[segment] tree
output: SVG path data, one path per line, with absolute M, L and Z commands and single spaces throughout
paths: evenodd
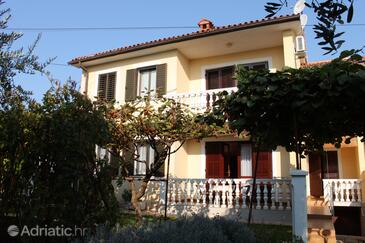
M 109 142 L 110 137 L 103 107 L 93 103 L 75 89 L 75 84 L 69 83 L 63 86 L 56 86 L 46 93 L 42 103 L 32 102 L 26 105 L 2 113 L 0 120 L 1 133 L 0 138 L 0 160 L 1 164 L 0 177 L 1 216 L 16 215 L 19 225 L 48 225 L 48 227 L 65 225 L 66 226 L 91 227 L 96 223 L 115 222 L 117 214 L 117 205 L 112 184 L 111 166 L 106 159 L 97 159 L 95 152 L 95 145 L 104 146 Z
M 273 150 L 278 146 L 285 147 L 287 151 L 296 151 L 297 169 L 301 169 L 300 158 L 305 154 L 316 151 L 323 151 L 324 144 L 331 143 L 340 148 L 345 136 L 345 143 L 349 143 L 351 138 L 359 136 L 364 140 L 365 130 L 365 123 L 362 112 L 365 101 L 364 95 L 365 89 L 365 66 L 359 63 L 363 58 L 357 54 L 358 50 L 344 51 L 340 57 L 325 65 L 296 69 L 289 68 L 273 73 L 268 70 L 259 71 L 239 69 L 235 76 L 238 81 L 238 91 L 232 94 L 224 93 L 222 98 L 217 101 L 212 114 L 208 114 L 205 120 L 211 123 L 222 125 L 228 122 L 230 128 L 239 134 L 244 133 L 249 136 L 251 141 L 257 150 L 256 161 L 259 156 L 259 152 L 262 148 Z M 254 175 L 253 190 L 255 192 L 256 182 L 256 170 Z
M 12 224 L 21 226 L 26 225 L 71 226 L 90 227 L 95 223 L 114 222 L 116 215 L 116 201 L 111 183 L 110 166 L 107 160 L 96 158 L 95 149 L 96 144 L 103 146 L 109 142 L 110 137 L 104 106 L 92 102 L 77 91 L 74 83 L 70 82 L 63 86 L 53 83 L 53 87 L 46 93 L 42 102 L 37 102 L 31 99 L 30 93 L 15 85 L 14 79 L 18 73 L 33 74 L 38 71 L 48 75 L 45 68 L 53 59 L 41 64 L 38 57 L 33 54 L 38 40 L 26 51 L 22 48 L 14 50 L 13 45 L 22 35 L 18 33 L 4 31 L 10 17 L 10 10 L 6 9 L 0 12 L 0 28 L 4 30 L 0 33 L 0 185 L 0 220 L 1 226 L 7 227 Z
M 210 134 L 210 130 L 204 125 L 195 122 L 195 117 L 188 107 L 171 99 L 153 97 L 149 96 L 139 97 L 135 101 L 126 103 L 119 108 L 113 109 L 108 113 L 108 118 L 111 122 L 112 143 L 108 145 L 110 152 L 119 159 L 122 173 L 121 180 L 127 180 L 130 186 L 132 195 L 131 199 L 131 203 L 135 210 L 138 222 L 141 220 L 141 210 L 139 205 L 139 201 L 144 195 L 150 179 L 161 175 L 160 171 L 168 157 L 179 150 L 187 139 L 202 137 Z M 154 153 L 153 163 L 149 165 L 142 157 L 139 153 L 139 148 L 146 145 L 150 146 Z M 144 165 L 146 173 L 142 175 L 142 181 L 139 188 L 136 184 L 136 178 L 133 170 L 135 163 Z
M 304 6 L 304 3 L 309 8 L 313 10 L 317 17 L 318 22 L 314 25 L 313 29 L 316 35 L 316 39 L 320 39 L 322 40 L 318 43 L 325 52 L 325 54 L 333 53 L 337 52 L 345 41 L 341 39 L 336 40 L 344 34 L 344 32 L 338 32 L 337 27 L 338 24 L 344 24 L 344 20 L 345 18 L 347 23 L 351 23 L 353 18 L 355 0 L 311 0 L 309 4 L 302 0 L 295 1 Z M 271 17 L 277 14 L 281 10 L 285 7 L 287 7 L 290 1 L 286 0 L 278 0 L 274 2 L 267 2 L 265 6 L 265 11 L 269 14 L 265 17 Z
M 14 49 L 13 46 L 16 41 L 22 37 L 21 33 L 1 31 L 0 36 L 0 110 L 11 109 L 11 105 L 18 105 L 19 101 L 29 100 L 29 96 L 30 92 L 24 91 L 21 87 L 14 84 L 14 78 L 18 73 L 29 74 L 34 74 L 35 72 L 39 72 L 47 74 L 45 67 L 54 59 L 50 59 L 43 63 L 40 62 L 38 56 L 33 54 L 36 46 L 39 40 L 40 35 L 36 40 L 25 52 L 24 48 Z M 10 9 L 5 9 L 0 11 L 0 30 L 5 30 L 11 17 L 10 13 Z M 4 0 L 0 0 L 0 6 L 4 4 Z

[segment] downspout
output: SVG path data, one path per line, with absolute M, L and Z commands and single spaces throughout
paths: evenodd
M 87 69 L 85 68 L 87 67 L 82 66 L 82 64 L 80 60 L 79 62 L 79 66 L 83 71 L 83 73 L 84 71 L 86 76 L 85 79 L 85 84 L 83 94 L 87 96 L 88 92 L 88 84 L 89 74 Z

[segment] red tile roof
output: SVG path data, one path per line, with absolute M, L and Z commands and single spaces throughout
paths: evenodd
M 321 66 L 331 62 L 333 60 L 323 60 L 321 61 L 309 62 L 301 65 L 301 67 L 310 67 Z M 365 62 L 365 56 L 363 56 L 362 59 L 361 63 Z
M 241 30 L 255 28 L 263 26 L 288 22 L 300 20 L 300 15 L 287 15 L 285 16 L 281 16 L 240 23 L 218 27 L 204 31 L 200 30 L 195 32 L 164 38 L 151 41 L 128 46 L 105 51 L 93 54 L 87 56 L 83 56 L 75 58 L 68 62 L 70 65 L 75 65 L 81 62 L 89 61 L 105 57 L 108 57 L 121 54 L 140 50 L 157 46 L 169 44 L 208 36 Z

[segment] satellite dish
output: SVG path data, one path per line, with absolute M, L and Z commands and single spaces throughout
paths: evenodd
M 308 16 L 305 14 L 301 14 L 300 18 L 300 22 L 303 29 L 307 24 L 308 22 Z
M 305 0 L 298 0 L 295 5 L 293 11 L 294 14 L 300 14 L 302 11 L 303 13 L 303 11 L 305 7 Z

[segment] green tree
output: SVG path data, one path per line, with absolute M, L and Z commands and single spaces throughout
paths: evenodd
M 339 39 L 345 32 L 338 32 L 337 26 L 345 23 L 345 19 L 347 23 L 351 23 L 353 18 L 355 6 L 355 0 L 310 0 L 308 4 L 303 0 L 295 0 L 296 3 L 304 6 L 304 3 L 309 8 L 316 14 L 316 18 L 317 22 L 313 28 L 317 39 L 321 39 L 322 40 L 318 43 L 325 52 L 325 54 L 334 53 L 338 51 L 341 47 L 345 41 L 343 39 Z M 285 0 L 278 0 L 274 1 L 268 2 L 265 5 L 265 9 L 268 14 L 266 17 L 271 17 L 275 15 L 283 9 L 288 7 L 290 3 L 292 3 L 295 1 Z
M 14 223 L 20 226 L 25 225 L 41 225 L 56 226 L 67 225 L 89 227 L 95 223 L 114 222 L 117 215 L 116 201 L 113 188 L 111 184 L 111 168 L 108 161 L 103 159 L 97 159 L 95 152 L 95 145 L 105 146 L 110 140 L 110 136 L 107 122 L 105 118 L 105 109 L 103 105 L 92 102 L 77 91 L 74 83 L 70 82 L 63 86 L 53 83 L 53 87 L 45 94 L 42 102 L 36 102 L 30 98 L 30 93 L 15 84 L 14 79 L 18 73 L 33 74 L 37 72 L 48 74 L 44 69 L 51 60 L 40 64 L 38 57 L 33 53 L 38 40 L 27 50 L 13 48 L 14 43 L 23 35 L 17 33 L 5 31 L 10 17 L 10 10 L 6 9 L 0 12 L 0 26 L 2 30 L 0 34 L 0 185 L 0 223 L 2 228 Z
M 140 199 L 145 195 L 146 189 L 151 178 L 161 176 L 161 170 L 168 156 L 178 151 L 187 139 L 203 137 L 209 135 L 212 130 L 206 126 L 195 122 L 195 115 L 184 105 L 170 99 L 146 96 L 137 98 L 135 101 L 126 103 L 119 108 L 113 109 L 108 113 L 108 118 L 111 122 L 112 143 L 110 143 L 108 147 L 113 154 L 119 158 L 120 162 L 122 175 L 120 179 L 128 181 L 132 192 L 131 203 L 135 210 L 138 221 L 139 223 L 141 219 L 141 210 L 139 204 Z M 153 149 L 154 153 L 153 163 L 149 166 L 146 161 L 141 158 L 138 148 L 147 144 Z M 135 163 L 140 163 L 145 164 L 146 172 L 142 176 L 140 187 L 136 183 L 137 178 L 134 175 L 133 167 Z M 177 145 L 175 148 L 173 144 Z
M 277 146 L 285 147 L 287 151 L 296 151 L 297 169 L 301 169 L 300 158 L 305 154 L 316 151 L 323 151 L 324 144 L 330 143 L 339 148 L 346 137 L 345 142 L 349 143 L 352 137 L 365 137 L 365 123 L 362 112 L 365 101 L 364 95 L 365 89 L 365 66 L 359 63 L 363 58 L 357 54 L 355 50 L 343 52 L 340 57 L 325 65 L 296 69 L 289 68 L 273 73 L 268 70 L 259 71 L 239 69 L 235 76 L 238 81 L 238 91 L 232 94 L 224 93 L 222 98 L 216 102 L 212 113 L 203 118 L 206 122 L 222 125 L 228 122 L 230 128 L 239 134 L 244 133 L 249 136 L 251 141 L 256 148 L 256 162 L 261 149 L 275 150 Z M 254 192 L 256 184 L 256 170 L 254 176 Z

